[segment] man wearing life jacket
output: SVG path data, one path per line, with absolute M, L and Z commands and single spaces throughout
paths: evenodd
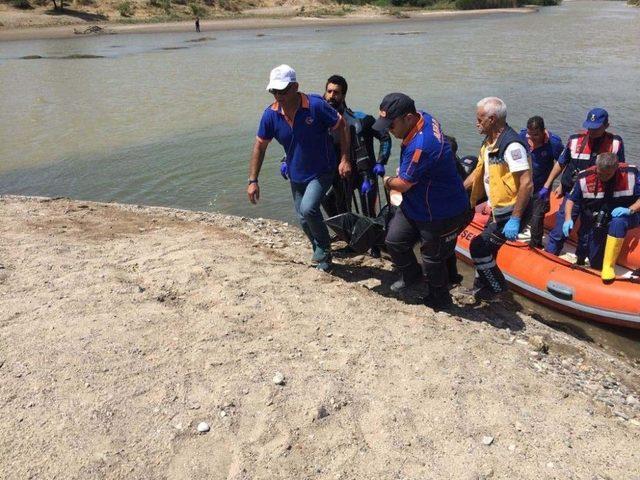
M 391 291 L 398 292 L 421 279 L 423 270 L 430 290 L 424 299 L 425 305 L 435 309 L 445 309 L 452 304 L 448 286 L 447 259 L 454 254 L 457 237 L 460 227 L 467 217 L 468 199 L 460 177 L 456 170 L 455 160 L 449 143 L 445 140 L 439 123 L 428 113 L 417 111 L 413 99 L 402 93 L 391 93 L 384 97 L 380 106 L 380 115 L 373 128 L 380 131 L 387 130 L 402 141 L 398 172 L 397 176 L 384 177 L 384 188 L 401 192 L 402 201 L 389 223 L 385 243 L 394 263 L 402 275 L 391 287 Z M 422 270 L 418 264 L 413 248 L 418 241 L 421 245 Z
M 601 274 L 603 281 L 612 281 L 615 277 L 614 268 L 628 229 L 636 227 L 640 222 L 640 177 L 637 166 L 619 163 L 616 155 L 612 153 L 605 153 L 597 156 L 596 165 L 579 173 L 576 184 L 567 199 L 563 227 L 564 236 L 568 236 L 574 225 L 573 210 L 578 207 L 583 228 L 589 232 L 588 241 L 590 266 L 602 270 Z
M 352 111 L 346 104 L 346 97 L 348 86 L 346 79 L 339 75 L 333 75 L 326 81 L 324 97 L 327 102 L 342 115 L 350 131 L 351 144 L 350 149 L 350 156 L 353 175 L 344 180 L 336 170 L 332 187 L 321 204 L 329 217 L 350 211 L 353 192 L 358 189 L 363 214 L 370 217 L 375 217 L 379 206 L 378 189 L 378 176 L 382 177 L 391 152 L 391 138 L 388 131 L 377 131 L 372 128 L 375 118 L 362 112 Z M 340 154 L 340 139 L 336 131 L 332 134 L 337 153 Z M 374 149 L 374 138 L 379 141 L 379 148 L 377 161 Z M 379 257 L 379 251 L 377 247 L 372 247 L 372 256 Z
M 507 291 L 506 281 L 496 262 L 496 255 L 501 246 L 508 240 L 515 240 L 523 225 L 521 220 L 529 203 L 533 189 L 531 169 L 525 145 L 517 133 L 506 123 L 507 111 L 505 103 L 497 97 L 487 97 L 478 102 L 476 111 L 478 132 L 485 135 L 480 151 L 478 165 L 471 175 L 464 182 L 466 189 L 471 188 L 471 206 L 473 207 L 486 195 L 492 208 L 492 217 L 481 234 L 473 238 L 470 244 L 470 254 L 476 268 L 476 276 L 473 293 L 478 298 L 490 299 Z
M 272 70 L 267 90 L 274 96 L 275 102 L 265 109 L 260 122 L 250 162 L 247 192 L 249 201 L 256 204 L 260 196 L 258 177 L 269 142 L 274 138 L 283 146 L 286 156 L 287 176 L 290 180 L 295 209 L 304 232 L 311 242 L 313 250 L 312 262 L 317 263 L 317 268 L 327 272 L 331 267 L 330 235 L 320 210 L 320 204 L 333 180 L 336 158 L 330 131 L 337 130 L 341 132 L 342 155 L 338 167 L 341 176 L 347 177 L 351 170 L 349 158 L 349 134 L 342 116 L 319 96 L 307 95 L 298 91 L 298 85 L 295 71 L 287 65 L 280 65 Z
M 526 235 L 527 227 L 523 233 L 524 237 L 518 236 L 522 240 L 526 240 L 530 236 L 529 244 L 534 247 L 542 247 L 544 215 L 550 210 L 548 191 L 540 193 L 555 163 L 559 159 L 564 147 L 561 138 L 545 128 L 544 119 L 539 116 L 533 116 L 527 122 L 527 127 L 521 130 L 519 134 L 526 147 L 531 159 L 533 188 L 533 193 L 531 217 L 528 223 L 529 235 Z
M 607 111 L 601 108 L 594 108 L 588 112 L 587 117 L 583 124 L 586 131 L 570 136 L 566 146 L 558 161 L 554 166 L 538 196 L 548 196 L 554 180 L 562 173 L 560 184 L 555 192 L 558 197 L 568 195 L 572 190 L 579 172 L 595 165 L 596 156 L 601 153 L 615 153 L 620 162 L 624 162 L 624 145 L 621 137 L 606 131 L 609 126 Z M 561 253 L 566 237 L 563 233 L 562 226 L 565 219 L 566 197 L 562 203 L 557 213 L 555 226 L 549 233 L 545 251 L 557 255 Z M 578 245 L 576 251 L 578 264 L 584 264 L 584 259 L 587 255 L 588 246 L 587 231 L 581 227 L 578 233 Z M 574 208 L 573 213 L 574 223 L 579 214 L 578 208 Z

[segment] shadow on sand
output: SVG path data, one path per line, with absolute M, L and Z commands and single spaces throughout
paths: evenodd
M 379 280 L 381 284 L 370 288 L 371 291 L 389 298 L 395 298 L 408 304 L 421 305 L 427 289 L 426 283 L 421 283 L 400 294 L 392 292 L 389 287 L 398 277 L 396 273 L 375 266 L 363 265 L 348 261 L 344 263 L 334 263 L 332 274 L 350 283 L 365 282 L 372 279 Z M 522 308 L 517 302 L 499 304 L 495 303 L 489 304 L 483 302 L 479 304 L 469 305 L 455 304 L 447 310 L 448 314 L 476 322 L 485 322 L 496 328 L 503 329 L 509 328 L 513 331 L 524 330 L 525 324 L 517 314 Z M 335 258 L 349 258 L 338 253 Z M 455 289 L 451 294 L 456 298 Z
M 63 10 L 49 10 L 44 14 L 54 16 L 69 16 L 81 19 L 89 22 L 94 21 L 105 21 L 109 18 L 105 15 L 101 14 L 95 14 L 66 8 Z

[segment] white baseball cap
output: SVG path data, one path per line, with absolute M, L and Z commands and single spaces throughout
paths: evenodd
M 281 65 L 271 70 L 269 83 L 266 88 L 267 91 L 273 89 L 278 90 L 282 90 L 286 88 L 290 83 L 297 82 L 296 78 L 296 74 L 295 70 L 286 64 Z

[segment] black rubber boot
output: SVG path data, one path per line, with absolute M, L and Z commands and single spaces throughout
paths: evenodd
M 446 310 L 452 307 L 453 303 L 452 298 L 447 288 L 438 288 L 430 286 L 429 290 L 429 294 L 423 299 L 425 306 L 429 307 L 436 311 Z

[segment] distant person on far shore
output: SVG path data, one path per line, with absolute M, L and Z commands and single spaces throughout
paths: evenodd
M 534 247 L 542 247 L 544 216 L 550 210 L 549 195 L 549 189 L 544 188 L 544 184 L 550 174 L 555 162 L 559 159 L 564 147 L 561 138 L 545 128 L 544 119 L 539 116 L 532 116 L 527 122 L 526 128 L 521 130 L 519 134 L 525 145 L 531 158 L 533 190 L 531 217 L 527 222 L 523 232 L 518 238 L 525 241 L 530 237 L 530 245 Z
M 250 202 L 256 204 L 260 196 L 258 177 L 269 142 L 274 138 L 284 147 L 285 158 L 281 168 L 281 175 L 290 180 L 295 209 L 303 230 L 309 239 L 313 249 L 312 262 L 317 263 L 318 270 L 329 271 L 332 266 L 330 235 L 319 206 L 332 183 L 336 160 L 331 131 L 340 131 L 341 156 L 338 168 L 339 174 L 344 178 L 350 175 L 351 169 L 349 158 L 349 134 L 343 117 L 321 97 L 316 95 L 307 95 L 298 91 L 296 72 L 289 65 L 280 65 L 272 70 L 267 88 L 276 100 L 264 110 L 259 126 L 250 162 L 247 194 Z
M 200 21 L 199 17 L 196 17 L 195 22 L 195 24 L 196 32 L 200 33 Z

